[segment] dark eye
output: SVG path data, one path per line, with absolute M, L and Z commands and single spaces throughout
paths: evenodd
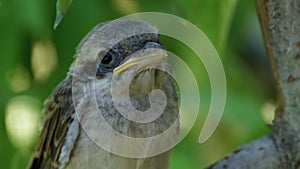
M 113 58 L 111 54 L 112 53 L 107 52 L 104 56 L 102 60 L 101 59 L 101 64 L 105 65 L 109 65 L 113 60 Z
M 106 51 L 104 54 L 104 51 L 103 51 L 98 54 L 100 58 L 102 58 L 98 66 L 97 75 L 102 75 L 108 72 L 112 72 L 114 68 L 118 66 L 120 62 L 121 58 L 119 53 L 114 51 Z

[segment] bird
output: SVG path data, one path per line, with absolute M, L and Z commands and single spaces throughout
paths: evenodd
M 119 19 L 101 23 L 95 26 L 81 41 L 76 49 L 74 60 L 65 78 L 54 90 L 46 100 L 44 105 L 41 132 L 40 136 L 27 168 L 32 169 L 79 169 L 83 168 L 98 169 L 167 169 L 169 164 L 170 148 L 163 150 L 165 145 L 176 143 L 179 135 L 179 120 L 178 99 L 176 83 L 172 77 L 172 67 L 167 60 L 167 53 L 159 40 L 158 29 L 144 21 L 136 19 Z M 169 129 L 170 133 L 151 146 L 145 143 L 138 147 L 139 152 L 144 152 L 139 158 L 138 154 L 130 157 L 137 145 L 128 143 L 117 142 L 114 136 L 104 127 L 107 123 L 118 134 L 133 139 L 143 139 L 163 135 Z M 163 110 L 155 119 L 151 119 L 153 114 L 157 114 L 157 109 L 149 113 L 152 105 L 150 94 L 158 88 L 163 94 L 156 97 L 152 94 L 152 100 L 160 104 L 165 101 Z M 137 116 L 134 111 L 140 112 L 143 117 L 149 117 L 148 121 L 133 121 Z M 101 144 L 112 144 L 110 148 L 101 147 Z M 122 88 L 127 82 L 129 86 L 128 91 Z M 118 154 L 118 150 L 126 149 L 124 154 Z M 107 140 L 97 144 L 97 138 Z M 97 120 L 100 114 L 104 121 Z M 124 110 L 128 117 L 119 111 Z M 92 104 L 93 98 L 96 106 Z M 160 151 L 153 154 L 154 150 Z M 87 89 L 89 85 L 92 90 Z M 120 99 L 118 103 L 114 100 Z M 135 110 L 131 111 L 132 106 Z

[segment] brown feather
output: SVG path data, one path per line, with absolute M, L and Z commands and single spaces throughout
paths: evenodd
M 74 110 L 73 103 L 71 95 L 72 95 L 72 82 L 71 77 L 67 77 L 64 81 L 60 83 L 54 91 L 48 98 L 45 104 L 44 114 L 43 121 L 43 126 L 40 137 L 39 141 L 37 144 L 36 150 L 28 167 L 28 169 L 47 169 L 51 168 L 56 169 L 59 165 L 59 155 L 62 147 L 64 143 L 66 134 L 68 130 L 69 125 L 73 119 L 72 118 L 72 114 L 74 114 Z

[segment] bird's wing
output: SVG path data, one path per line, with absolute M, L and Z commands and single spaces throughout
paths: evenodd
M 43 126 L 39 141 L 38 141 L 36 149 L 29 164 L 28 169 L 55 169 L 60 167 L 59 158 L 60 152 L 65 141 L 65 137 L 67 133 L 69 126 L 73 120 L 74 108 L 72 98 L 72 79 L 67 77 L 64 81 L 60 83 L 54 91 L 45 102 L 45 105 L 43 121 Z

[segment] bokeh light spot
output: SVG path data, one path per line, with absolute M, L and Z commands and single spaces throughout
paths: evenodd
M 43 41 L 38 41 L 34 42 L 32 49 L 31 62 L 32 69 L 34 77 L 34 80 L 38 82 L 45 82 L 48 78 L 50 74 L 54 69 L 57 64 L 57 55 L 56 50 L 54 46 L 50 41 L 45 40 Z
M 6 128 L 9 138 L 11 142 L 15 147 L 21 151 L 27 151 L 31 147 L 34 142 L 36 135 L 37 137 L 40 118 L 40 105 L 37 99 L 30 96 L 19 96 L 11 99 L 8 103 L 6 107 L 5 113 L 5 122 Z
M 262 109 L 261 109 L 264 120 L 267 124 L 271 124 L 273 120 L 274 120 L 276 107 L 275 104 L 269 101 L 268 101 L 263 105 Z
M 10 85 L 10 89 L 14 92 L 21 92 L 29 88 L 30 86 L 30 77 L 27 69 L 22 65 L 20 65 L 14 70 L 11 76 L 9 76 L 8 80 Z
M 127 14 L 134 13 L 138 12 L 138 5 L 136 1 L 130 0 L 114 0 L 113 3 L 118 11 L 119 11 L 124 14 Z

